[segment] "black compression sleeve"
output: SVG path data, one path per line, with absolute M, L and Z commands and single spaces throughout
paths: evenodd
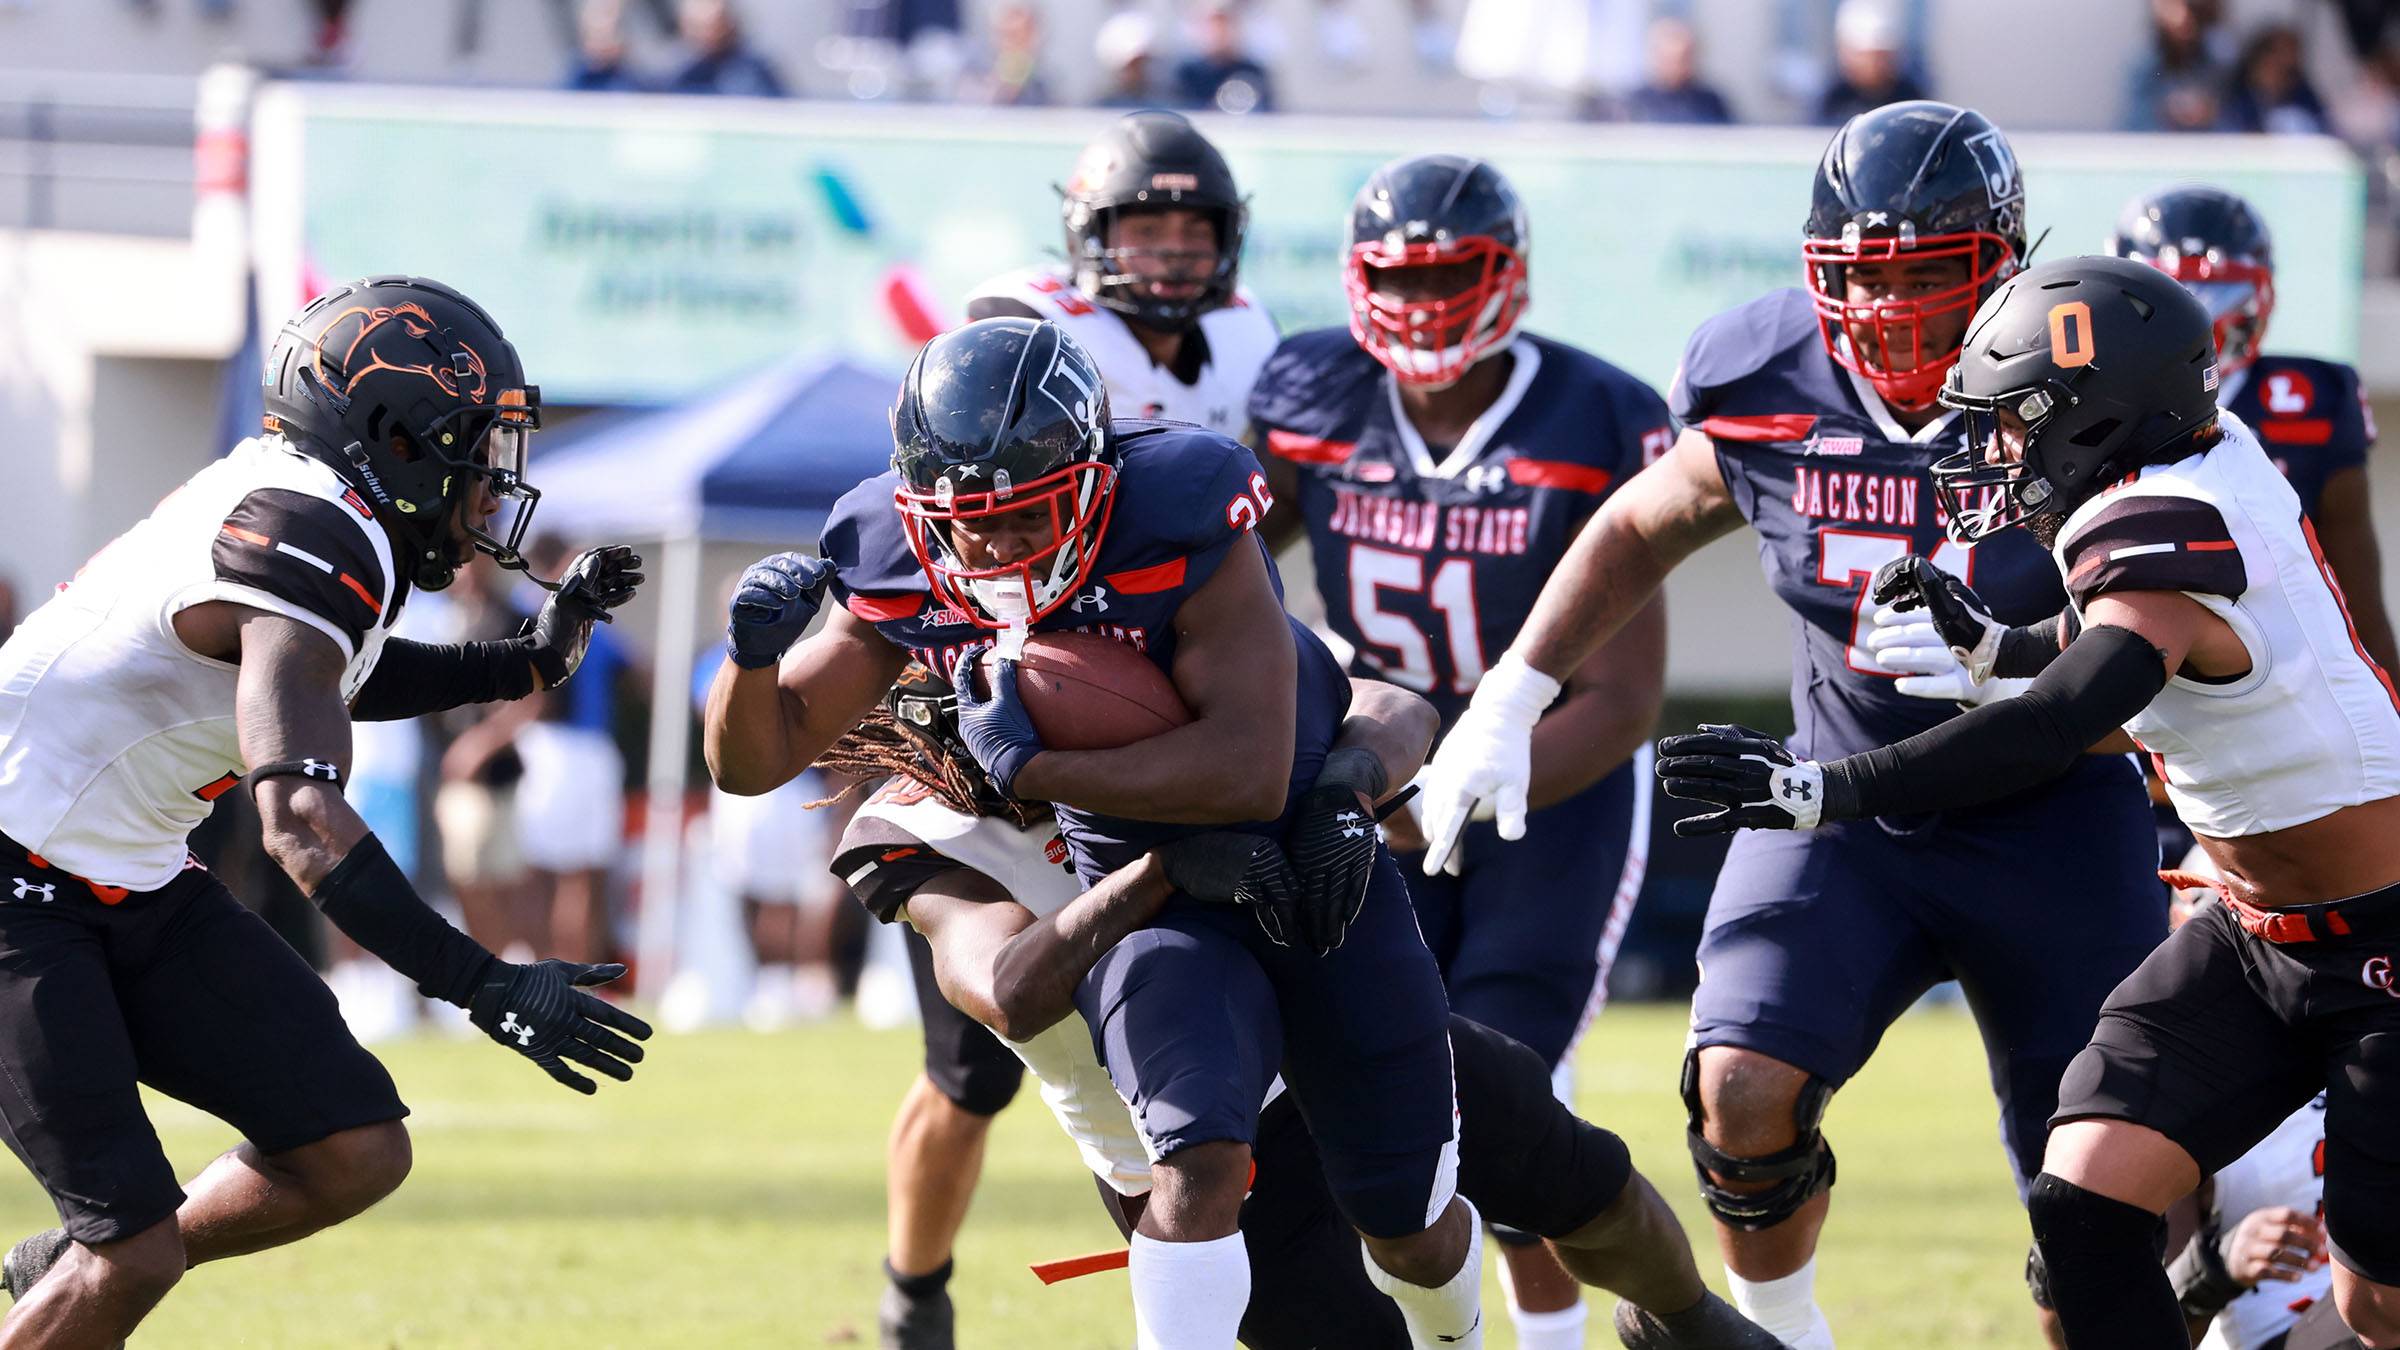
M 2140 712 L 2163 688 L 2167 678 L 2162 655 L 2145 639 L 2128 629 L 2105 624 L 2085 632 L 2019 696 L 1992 701 L 1901 742 L 1825 764 L 1826 820 L 1947 810 L 1984 803 L 2048 781 L 2071 769 L 2078 756 Z
M 352 703 L 352 718 L 357 721 L 401 720 L 475 703 L 524 698 L 537 686 L 530 646 L 521 639 L 446 645 L 387 639 L 373 672 Z
M 440 916 L 421 899 L 376 837 L 371 833 L 362 838 L 316 888 L 313 899 L 329 921 L 357 943 L 403 975 L 415 980 L 422 994 L 465 1007 L 495 957 Z
M 1992 669 L 1992 675 L 2008 678 L 2037 676 L 2062 654 L 2061 629 L 2071 631 L 2069 613 L 2063 612 L 2029 626 L 2008 628 L 2002 633 Z

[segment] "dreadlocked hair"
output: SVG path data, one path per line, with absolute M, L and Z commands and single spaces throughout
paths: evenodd
M 930 754 L 903 730 L 887 706 L 879 706 L 817 758 L 813 767 L 852 778 L 851 785 L 833 796 L 807 804 L 812 808 L 829 806 L 886 777 L 903 776 L 927 789 L 941 804 L 958 813 L 975 816 L 998 815 L 1024 829 L 1051 815 L 1046 809 L 1003 798 L 995 811 L 990 800 L 978 801 L 976 776 L 953 756 Z

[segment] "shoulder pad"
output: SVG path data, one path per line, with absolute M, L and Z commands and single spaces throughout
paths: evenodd
M 1629 476 L 1666 451 L 1674 441 L 1671 417 L 1659 394 L 1638 377 L 1583 349 L 1529 333 L 1521 339 L 1532 342 L 1540 352 L 1544 369 L 1528 397 L 1539 397 L 1553 406 L 1547 416 L 1584 434 L 1562 438 L 1554 451 L 1564 458 L 1592 462 Z
M 1800 345 L 1820 341 L 1812 301 L 1798 288 L 1785 288 L 1706 319 L 1687 340 L 1670 400 L 1675 416 L 1689 424 L 1705 416 L 1716 393 L 1762 371 L 1778 357 Z
M 2099 500 L 2089 515 L 2071 523 L 2071 532 L 2060 540 L 2059 553 L 2068 591 L 2079 610 L 2097 596 L 2114 591 L 2177 591 L 2237 598 L 2248 588 L 2246 565 L 2218 506 L 2197 496 L 2165 490 L 2147 492 L 2125 491 Z
M 1378 391 L 1384 368 L 1359 347 L 1347 328 L 1324 328 L 1285 337 L 1261 370 L 1252 390 L 1249 406 L 1250 420 L 1261 427 L 1320 437 L 1337 431 L 1356 414 L 1361 399 Z
M 1248 447 L 1218 433 L 1191 424 L 1120 419 L 1116 424 L 1121 468 L 1109 529 L 1109 548 L 1103 555 L 1111 571 L 1168 560 L 1216 547 L 1256 526 L 1262 513 L 1257 496 L 1264 491 L 1264 472 Z
M 833 583 L 837 597 L 847 605 L 852 595 L 877 597 L 926 592 L 930 588 L 908 544 L 893 497 L 899 480 L 896 472 L 889 471 L 864 481 L 843 495 L 830 513 L 819 541 L 819 552 L 836 567 Z
M 390 582 L 370 530 L 379 529 L 344 502 L 280 486 L 254 489 L 234 505 L 212 541 L 211 560 L 216 581 L 280 602 L 268 607 L 340 634 L 350 655 L 380 623 L 390 596 Z

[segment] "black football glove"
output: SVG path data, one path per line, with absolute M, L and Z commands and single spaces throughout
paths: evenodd
M 741 669 L 760 669 L 775 666 L 816 616 L 824 592 L 836 569 L 829 559 L 787 551 L 761 560 L 746 569 L 730 602 L 726 649 L 730 660 Z
M 1339 947 L 1362 906 L 1380 844 L 1373 803 L 1385 788 L 1385 772 L 1379 758 L 1360 748 L 1329 753 L 1319 777 L 1301 797 L 1283 846 L 1302 885 L 1302 930 L 1297 936 L 1320 956 Z
M 1662 738 L 1657 744 L 1655 769 L 1667 794 L 1678 798 L 1714 804 L 1718 810 L 1677 820 L 1673 831 L 1680 836 L 1722 834 L 1741 829 L 1814 829 L 1824 817 L 1826 783 L 1822 767 L 1814 761 L 1799 761 L 1774 737 L 1739 725 L 1704 724 L 1698 732 Z
M 1870 580 L 1870 602 L 1904 614 L 1921 609 L 1976 686 L 1990 678 L 2006 627 L 1995 619 L 1970 586 L 1921 557 L 1911 554 L 1882 565 Z
M 1170 841 L 1155 850 L 1170 882 L 1178 891 L 1203 902 L 1236 905 L 1247 909 L 1272 941 L 1287 947 L 1304 928 L 1301 912 L 1301 883 L 1281 848 L 1267 837 L 1229 832 L 1207 832 Z
M 573 675 L 585 655 L 593 623 L 613 621 L 611 611 L 628 601 L 645 578 L 641 557 L 626 545 L 612 545 L 588 550 L 574 559 L 523 634 L 534 668 L 547 688 L 557 688 Z
M 614 981 L 627 971 L 622 964 L 587 965 L 551 959 L 524 966 L 495 959 L 468 1004 L 470 1021 L 498 1043 L 530 1059 L 561 1084 L 586 1095 L 596 1092 L 596 1083 L 566 1066 L 568 1060 L 620 1081 L 629 1081 L 645 1051 L 636 1041 L 649 1039 L 651 1028 L 645 1021 L 581 989 Z

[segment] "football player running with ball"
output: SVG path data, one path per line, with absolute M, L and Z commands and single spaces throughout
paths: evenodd
M 1956 537 L 1974 542 L 2019 524 L 2051 550 L 2070 603 L 2051 618 L 2022 628 L 1997 619 L 1969 584 L 1918 559 L 1897 560 L 1876 577 L 1875 599 L 1926 612 L 1972 676 L 2033 676 L 2028 689 L 1890 746 L 1819 763 L 1736 727 L 1662 741 L 1659 770 L 1670 793 L 1715 804 L 1711 827 L 1804 831 L 1901 810 L 1958 809 L 2047 782 L 2072 766 L 2087 743 L 2122 725 L 2158 761 L 2170 798 L 2222 878 L 2220 902 L 2204 906 L 2109 996 L 2090 1044 L 2067 1071 L 2030 1209 L 2068 1345 L 2076 1350 L 2184 1350 L 2190 1332 L 2157 1252 L 2161 1212 L 2324 1092 L 2324 1206 L 2335 1305 L 2365 1346 L 2400 1347 L 2400 982 L 2400 695 L 2365 651 L 2298 500 L 2247 426 L 2220 407 L 2209 313 L 2157 268 L 2117 258 L 2078 258 L 2028 270 L 1981 307 L 1941 398 L 1968 417 L 1970 447 L 1935 469 Z
M 1352 669 L 1419 691 L 1453 722 L 1494 656 L 1507 645 L 1584 518 L 1672 440 L 1664 401 L 1633 377 L 1585 352 L 1517 329 L 1529 297 L 1530 242 L 1522 201 L 1493 165 L 1469 157 L 1434 153 L 1380 167 L 1355 196 L 1345 270 L 1352 325 L 1294 335 L 1271 358 L 1250 401 L 1254 430 L 1278 504 L 1266 526 L 1276 543 L 1305 532 L 1329 622 L 1353 650 Z M 1410 896 L 1457 1013 L 1505 1033 L 1560 1066 L 1604 996 L 1607 971 L 1641 888 L 1651 787 L 1645 748 L 1664 696 L 1664 603 L 1655 599 L 1571 677 L 1534 732 L 1536 767 L 1524 840 L 1503 842 L 1489 823 L 1474 824 L 1444 871 L 1411 879 Z M 1582 1346 L 1585 1316 L 1577 1287 L 1534 1240 L 1497 1229 L 1507 1264 L 1511 1319 L 1526 1350 Z M 1406 866 L 1423 843 L 1398 822 L 1392 836 Z
M 1115 418 L 1092 360 L 1054 324 L 1003 317 L 971 324 L 930 342 L 911 367 L 894 412 L 895 470 L 859 485 L 836 506 L 817 557 L 770 559 L 757 608 L 830 584 L 839 599 L 818 642 L 790 652 L 766 639 L 738 653 L 710 694 L 708 749 L 718 783 L 730 791 L 764 791 L 814 759 L 875 706 L 910 655 L 958 680 L 968 660 L 999 643 L 987 691 L 971 677 L 959 688 L 963 739 L 999 791 L 1053 804 L 1078 874 L 1088 885 L 1179 834 L 1219 825 L 1281 841 L 1303 885 L 1305 931 L 1274 942 L 1251 917 L 1219 905 L 1177 905 L 1103 955 L 1076 996 L 1155 1159 L 1153 1193 L 1133 1242 L 1131 1276 L 1142 1345 L 1220 1350 L 1233 1342 L 1250 1286 L 1237 1220 L 1261 1101 L 1279 1067 L 1311 1124 L 1335 1201 L 1365 1240 L 1372 1279 L 1398 1302 L 1418 1345 L 1480 1344 L 1480 1254 L 1473 1207 L 1455 1194 L 1456 1122 L 1446 1000 L 1394 865 L 1362 818 L 1387 788 L 1369 758 L 1328 753 L 1349 699 L 1349 683 L 1322 644 L 1283 612 L 1275 572 L 1253 530 L 1270 505 L 1258 463 L 1240 443 L 1191 425 Z M 1133 645 L 1169 677 L 1194 720 L 1158 736 L 1113 750 L 1048 750 L 1014 692 L 1016 650 L 1027 631 L 1087 628 Z
M 1277 340 L 1274 324 L 1237 282 L 1248 208 L 1222 155 L 1180 114 L 1153 110 L 1124 115 L 1081 153 L 1060 201 L 1068 266 L 1025 269 L 988 280 L 966 302 L 968 318 L 1015 317 L 1053 322 L 1090 355 L 1117 409 L 1235 431 L 1253 380 Z M 924 1032 L 924 1071 L 908 1092 L 894 1122 L 889 1146 L 887 1287 L 878 1316 L 884 1350 L 951 1350 L 955 1321 L 947 1291 L 954 1245 L 976 1187 L 991 1122 L 1014 1098 L 1023 1078 L 1019 1060 L 975 1022 L 940 998 L 926 941 L 911 928 L 906 937 Z
M 342 795 L 353 720 L 399 719 L 558 686 L 578 668 L 592 628 L 640 584 L 639 559 L 620 545 L 577 557 L 522 637 L 451 647 L 388 637 L 411 592 L 442 590 L 477 551 L 522 570 L 518 547 L 537 494 L 522 478 L 527 439 L 539 423 L 540 399 L 493 320 L 463 294 L 422 278 L 374 277 L 334 289 L 284 326 L 265 362 L 265 434 L 239 443 L 101 552 L 0 647 L 0 1077 L 0 1121 L 9 1144 L 53 1197 L 64 1226 L 16 1244 L 0 1266 L 13 1306 L 0 1326 L 0 1345 L 91 1348 L 119 1344 L 191 1266 L 285 1244 L 356 1215 L 397 1187 L 411 1166 L 405 1114 L 389 1074 L 350 1036 L 322 979 L 185 851 L 184 839 L 229 789 L 254 793 L 268 852 L 345 934 L 572 1090 L 595 1091 L 580 1069 L 628 1080 L 648 1025 L 582 990 L 622 975 L 623 966 L 500 960 L 428 908 Z M 139 1082 L 227 1121 L 245 1138 L 181 1188 L 143 1110 Z
M 1934 403 L 1975 305 L 2023 265 L 2022 183 L 2005 137 L 1974 111 L 1917 100 L 1865 112 L 1835 133 L 1818 170 L 1803 253 L 1809 290 L 1779 292 L 1706 322 L 1689 340 L 1669 403 L 1685 429 L 1671 451 L 1602 503 L 1552 576 L 1511 648 L 1487 673 L 1425 774 L 1430 865 L 1441 860 L 1478 804 L 1492 802 L 1502 838 L 1525 833 L 1534 722 L 1574 672 L 1646 603 L 1681 559 L 1746 523 L 1756 532 L 1767 580 L 1794 614 L 1793 709 L 1804 753 L 1826 757 L 1889 743 L 1958 715 L 1953 706 L 1904 695 L 1866 647 L 1873 625 L 1866 584 L 1879 565 L 1913 553 L 1949 557 L 1928 468 L 1964 445 L 1957 416 Z M 2058 781 L 1989 805 L 1736 839 L 1709 903 L 1682 1088 L 1692 1122 L 1687 1136 L 1740 1309 L 1775 1335 L 1810 1350 L 1834 1343 L 1814 1297 L 1814 1254 L 1835 1178 L 1833 1150 L 1819 1127 L 1831 1096 L 1866 1063 L 1884 1029 L 1936 981 L 1957 977 L 1983 1030 L 2005 1146 L 2022 1190 L 2036 1174 L 2061 1072 L 2088 1039 L 2102 999 L 2166 934 L 2166 906 L 2138 773 L 2123 755 L 2090 754 Z M 2055 572 L 2031 540 L 2009 535 L 1956 556 L 1997 611 L 2018 622 L 2056 613 L 2064 598 Z M 2064 908 L 2049 899 L 2061 874 L 2076 876 L 2080 903 Z

